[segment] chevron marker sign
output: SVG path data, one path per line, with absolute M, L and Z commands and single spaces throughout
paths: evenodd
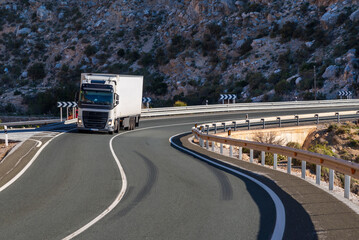
M 61 108 L 62 107 L 70 108 L 77 107 L 77 103 L 75 102 L 57 102 L 57 107 Z
M 143 103 L 150 103 L 152 101 L 151 98 L 147 97 L 143 97 L 142 100 Z
M 220 96 L 219 100 L 233 100 L 237 98 L 238 97 L 234 94 L 220 94 Z

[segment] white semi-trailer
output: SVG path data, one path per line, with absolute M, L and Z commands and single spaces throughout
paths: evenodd
M 89 130 L 92 131 L 102 131 L 111 133 L 117 132 L 121 129 L 133 130 L 139 124 L 142 102 L 143 80 L 143 76 L 110 74 L 92 73 L 81 73 L 80 92 L 78 102 L 78 119 L 77 126 L 79 131 Z

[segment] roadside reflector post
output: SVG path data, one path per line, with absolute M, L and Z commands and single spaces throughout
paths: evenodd
M 301 164 L 301 176 L 304 180 L 306 177 L 306 161 L 302 161 Z
M 245 116 L 246 121 L 247 120 L 249 119 L 248 114 L 245 115 Z
M 340 117 L 339 113 L 334 114 L 337 116 L 337 123 L 340 123 Z
M 261 163 L 263 167 L 265 164 L 265 151 L 261 151 Z
M 224 144 L 220 143 L 220 154 L 223 154 L 223 145 Z
M 261 119 L 263 125 L 263 129 L 265 129 L 265 119 L 263 119 L 265 118 Z
M 273 169 L 275 169 L 276 171 L 277 167 L 277 154 L 275 154 L 277 153 L 273 154 Z
M 70 108 L 66 107 L 67 116 L 66 119 L 67 121 L 69 117 L 69 113 L 68 109 Z
M 281 119 L 282 118 L 278 117 L 277 118 L 279 125 L 280 128 L 281 126 Z
M 319 185 L 320 185 L 321 175 L 321 165 L 318 165 L 317 163 L 316 168 L 316 184 Z
M 5 138 L 5 146 L 8 147 L 8 138 L 7 127 L 5 124 L 4 128 Z
M 292 157 L 287 157 L 287 173 L 290 174 L 291 174 L 291 169 Z
M 244 154 L 242 152 L 243 148 L 241 147 L 239 147 L 239 160 L 242 160 L 243 158 L 242 154 Z
M 236 121 L 231 122 L 233 123 L 234 132 L 235 130 L 236 132 L 236 126 L 237 128 L 236 123 Z
M 62 107 L 60 107 L 60 121 L 62 122 L 63 121 L 62 114 Z
M 226 123 L 222 123 L 223 127 L 223 132 L 227 131 L 226 130 Z
M 329 169 L 329 190 L 333 190 L 334 188 L 334 171 L 333 169 Z
M 250 149 L 250 162 L 253 163 L 253 149 Z
M 297 115 L 294 117 L 296 118 L 297 126 L 299 126 L 299 116 Z
M 319 122 L 319 115 L 317 114 L 315 114 L 316 119 L 316 123 L 318 126 Z
M 250 120 L 248 119 L 247 121 L 246 119 L 248 130 L 250 130 Z
M 214 134 L 218 133 L 217 132 L 217 125 L 215 124 L 213 124 L 214 130 Z
M 350 183 L 351 177 L 349 175 L 345 175 L 344 191 L 344 197 L 348 199 L 349 199 L 350 193 Z

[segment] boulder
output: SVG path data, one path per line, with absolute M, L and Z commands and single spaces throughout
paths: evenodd
M 31 31 L 31 29 L 29 28 L 21 28 L 23 29 L 19 29 L 17 32 L 18 35 L 26 35 L 30 33 Z
M 22 78 L 27 78 L 28 76 L 28 72 L 26 71 L 24 71 L 21 75 Z
M 339 70 L 339 67 L 335 65 L 332 65 L 328 66 L 322 76 L 322 77 L 327 79 L 331 79 L 335 78 Z
M 359 21 L 359 9 L 357 10 L 351 14 L 349 18 L 350 18 L 351 21 L 355 22 Z
M 241 39 L 237 41 L 235 47 L 235 48 L 239 48 L 245 43 L 245 39 Z
M 336 23 L 339 15 L 338 13 L 330 12 L 326 12 L 321 18 L 320 20 L 323 27 L 323 28 L 328 29 L 334 27 Z
M 47 10 L 45 6 L 43 6 L 43 5 L 39 7 L 36 12 L 37 16 L 38 17 L 40 21 L 45 21 L 50 19 L 51 15 L 51 11 Z

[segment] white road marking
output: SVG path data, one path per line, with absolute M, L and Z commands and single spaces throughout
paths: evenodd
M 44 144 L 37 152 L 25 167 L 13 178 L 8 182 L 1 187 L 0 188 L 0 193 L 12 184 L 23 175 L 26 171 L 33 163 L 44 149 L 52 140 L 56 138 L 69 131 L 73 130 L 74 129 L 70 129 L 70 130 L 63 132 L 57 135 Z
M 188 124 L 196 124 L 193 122 L 186 122 L 188 123 L 171 124 L 167 125 L 155 126 L 137 129 L 130 131 L 120 133 L 110 139 L 109 146 L 110 144 L 110 149 L 120 171 L 122 182 L 122 187 L 119 193 L 112 204 L 108 207 L 103 212 L 88 223 L 74 232 L 62 239 L 63 240 L 69 240 L 77 236 L 82 233 L 102 219 L 116 207 L 124 197 L 127 187 L 127 179 L 124 171 L 113 149 L 112 144 L 113 140 L 117 137 L 129 133 L 151 129 L 168 127 L 175 126 L 180 126 Z M 278 197 L 273 191 L 263 184 L 255 179 L 243 174 L 238 172 L 238 174 L 243 175 L 256 183 L 266 190 L 270 195 L 275 203 L 277 214 L 277 218 L 275 230 L 272 235 L 272 239 L 281 239 L 283 235 L 285 226 L 285 213 L 283 205 Z M 229 170 L 234 171 L 234 170 L 228 168 Z
M 27 140 L 36 141 L 38 143 L 36 147 L 39 148 L 42 144 L 42 142 L 38 140 L 33 139 L 29 139 Z
M 113 149 L 112 143 L 114 138 L 129 132 L 124 132 L 122 133 L 115 135 L 117 136 L 112 137 L 109 143 L 110 149 L 119 169 L 122 181 L 122 187 L 119 193 L 111 205 L 104 211 L 99 215 L 88 223 L 76 231 L 64 238 L 62 239 L 64 240 L 68 240 L 73 238 L 85 231 L 104 217 L 112 210 L 116 207 L 121 200 L 125 194 L 127 187 L 127 179 L 123 168 Z
M 173 138 L 182 134 L 184 134 L 183 133 L 172 136 L 169 140 L 169 142 L 178 148 L 194 156 L 212 164 L 218 166 L 236 174 L 240 175 L 246 178 L 260 186 L 262 188 L 269 194 L 273 201 L 275 205 L 276 211 L 276 221 L 274 230 L 271 239 L 275 240 L 278 239 L 283 239 L 283 235 L 284 233 L 286 220 L 285 219 L 285 210 L 283 204 L 280 199 L 274 192 L 274 191 L 264 184 L 256 179 L 243 173 L 226 166 L 220 164 L 216 162 L 210 160 L 196 153 L 175 144 L 172 140 L 172 138 Z

